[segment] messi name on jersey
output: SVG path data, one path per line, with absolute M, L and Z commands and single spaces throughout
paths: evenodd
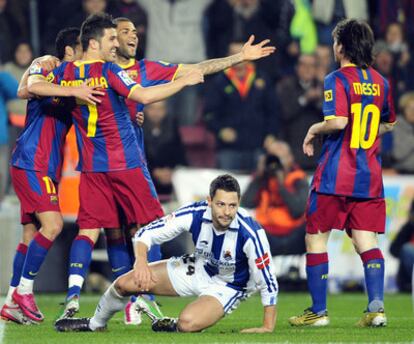
M 353 84 L 353 88 L 354 92 L 356 95 L 375 96 L 380 96 L 380 85 L 375 83 L 364 83 L 354 82 Z

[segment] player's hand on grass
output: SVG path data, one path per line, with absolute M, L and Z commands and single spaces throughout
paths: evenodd
M 202 71 L 199 69 L 195 68 L 191 70 L 181 78 L 187 87 L 188 86 L 194 85 L 205 82 L 204 81 L 204 75 Z
M 270 329 L 265 327 L 259 327 L 257 328 L 250 328 L 244 329 L 239 332 L 243 333 L 269 333 L 274 332 Z
M 241 51 L 242 58 L 244 61 L 248 61 L 255 60 L 268 56 L 276 51 L 276 47 L 272 46 L 267 46 L 267 44 L 271 41 L 268 39 L 266 39 L 254 45 L 253 44 L 255 37 L 254 35 L 251 35 L 248 40 L 244 45 Z
M 142 112 L 137 112 L 136 117 L 136 123 L 140 126 L 142 126 L 144 123 L 144 113 Z
M 97 97 L 105 95 L 105 93 L 97 89 L 101 86 L 92 86 L 94 87 L 89 86 L 85 83 L 84 82 L 81 86 L 73 87 L 69 87 L 72 96 L 84 101 L 90 104 L 95 105 L 98 103 L 101 103 L 101 100 Z

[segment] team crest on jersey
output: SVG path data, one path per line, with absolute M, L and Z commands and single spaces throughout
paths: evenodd
M 333 99 L 332 90 L 326 90 L 324 93 L 324 97 L 326 102 L 332 101 Z
M 129 86 L 135 83 L 130 77 L 126 71 L 123 70 L 117 73 L 126 86 Z
M 223 256 L 225 260 L 231 260 L 232 258 L 231 251 L 229 250 L 227 250 L 225 251 Z
M 50 198 L 50 203 L 53 204 L 57 204 L 58 202 L 58 196 L 56 195 L 51 195 Z
M 136 80 L 138 76 L 138 71 L 136 70 L 127 70 L 127 72 L 129 76 L 132 80 Z

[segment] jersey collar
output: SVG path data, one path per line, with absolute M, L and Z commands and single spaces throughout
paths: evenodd
M 84 61 L 79 60 L 75 61 L 74 64 L 75 66 L 79 66 L 85 64 L 90 64 L 98 62 L 105 63 L 105 61 L 103 60 L 98 59 L 94 60 L 82 60 Z
M 127 69 L 131 67 L 135 64 L 135 58 L 131 58 L 128 63 L 124 64 L 118 63 L 119 66 L 123 69 Z

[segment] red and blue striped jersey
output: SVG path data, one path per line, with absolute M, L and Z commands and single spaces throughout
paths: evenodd
M 317 192 L 328 194 L 340 195 L 361 198 L 372 198 L 383 197 L 383 187 L 380 151 L 379 126 L 381 122 L 394 123 L 396 119 L 389 82 L 372 68 L 364 69 L 359 68 L 354 65 L 347 65 L 333 72 L 326 77 L 324 84 L 324 97 L 323 112 L 325 121 L 339 116 L 348 118 L 348 124 L 343 130 L 326 136 L 312 185 Z
M 171 64 L 160 61 L 152 61 L 144 59 L 137 61 L 135 59 L 131 59 L 127 65 L 120 65 L 128 74 L 130 78 L 142 86 L 145 87 L 153 86 L 167 83 L 174 80 L 176 74 L 179 67 L 179 64 Z M 142 153 L 142 157 L 145 162 L 145 154 L 143 130 L 141 127 L 136 124 L 136 113 L 143 111 L 144 105 L 133 101 L 129 99 L 126 99 L 126 103 L 132 120 L 137 137 L 139 146 Z
M 77 169 L 84 172 L 105 172 L 130 169 L 143 166 L 139 157 L 139 148 L 133 127 L 125 100 L 131 93 L 139 85 L 129 77 L 127 73 L 116 64 L 99 60 L 95 61 L 86 61 L 64 62 L 48 76 L 48 80 L 63 86 L 78 86 L 85 82 L 92 86 L 97 86 L 106 93 L 100 98 L 101 103 L 92 105 L 78 101 L 72 112 L 76 133 L 79 156 L 79 163 Z
M 68 105 L 63 99 L 48 97 L 43 98 L 34 98 L 29 100 L 27 106 L 27 114 L 24 127 L 16 142 L 11 159 L 11 165 L 22 169 L 45 172 L 52 179 L 57 182 L 60 180 L 63 160 L 63 152 L 66 135 L 72 124 L 72 120 Z M 39 68 L 30 71 L 30 75 L 43 74 Z

